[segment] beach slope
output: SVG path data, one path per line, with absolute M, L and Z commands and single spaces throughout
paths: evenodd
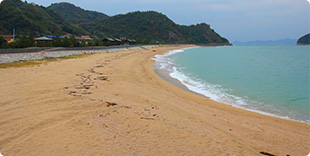
M 308 124 L 267 116 L 215 102 L 204 97 L 183 90 L 165 81 L 154 73 L 153 62 L 154 55 L 191 46 L 185 45 L 183 46 L 175 46 L 151 47 L 140 49 L 135 49 L 112 53 L 96 54 L 84 58 L 80 58 L 49 62 L 40 66 L 0 69 L 0 151 L 3 156 L 24 155 L 30 156 L 45 155 L 150 155 L 214 155 L 218 156 L 235 155 L 262 155 L 261 152 L 277 155 L 307 155 L 310 151 L 310 130 Z

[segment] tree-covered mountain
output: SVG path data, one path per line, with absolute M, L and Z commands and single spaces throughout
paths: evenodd
M 50 6 L 48 8 L 53 10 L 63 15 L 65 19 L 72 23 L 78 24 L 91 22 L 103 19 L 103 18 L 108 17 L 106 14 L 94 11 L 91 11 L 85 10 L 72 4 L 64 2 L 60 3 L 57 3 L 53 4 Z
M 22 35 L 31 33 L 36 34 L 49 34 L 62 35 L 66 33 L 77 34 L 77 35 L 90 34 L 78 26 L 65 20 L 61 15 L 48 8 L 34 4 L 33 3 L 29 4 L 20 0 L 3 0 L 0 5 L 0 34 L 11 34 L 14 27 L 17 34 L 22 34 Z
M 298 39 L 297 44 L 300 45 L 309 45 L 310 43 L 310 33 L 307 34 Z
M 65 19 L 78 24 L 83 28 L 88 31 L 92 34 L 97 36 L 101 38 L 108 37 L 124 37 L 131 38 L 135 39 L 141 43 L 154 43 L 158 42 L 163 43 L 205 43 L 203 44 L 212 43 L 229 43 L 227 39 L 223 38 L 211 29 L 210 30 L 210 26 L 204 23 L 195 25 L 187 26 L 176 25 L 173 21 L 166 16 L 160 13 L 153 11 L 142 12 L 138 11 L 109 17 L 104 14 L 101 14 L 97 12 L 84 10 L 72 4 L 68 3 L 55 3 L 57 4 L 52 4 L 49 8 L 63 15 Z
M 13 27 L 17 30 L 15 34 L 32 34 L 62 35 L 68 33 L 75 35 L 93 35 L 96 39 L 107 37 L 117 38 L 118 37 L 125 37 L 136 40 L 140 43 L 144 44 L 155 43 L 196 43 L 205 44 L 214 43 L 229 44 L 228 40 L 222 37 L 218 34 L 208 25 L 204 23 L 189 26 L 179 25 L 175 23 L 165 15 L 154 11 L 141 12 L 139 11 L 109 17 L 105 14 L 93 11 L 88 11 L 68 3 L 61 3 L 53 4 L 47 8 L 33 3 L 29 4 L 20 0 L 4 0 L 0 5 L 0 34 L 12 34 Z
M 80 26 L 86 30 L 90 31 L 94 34 L 100 37 L 116 37 L 121 36 L 129 38 L 133 38 L 143 43 L 154 43 L 158 42 L 163 43 L 202 43 L 206 44 L 211 43 L 229 43 L 227 39 L 223 38 L 212 30 L 209 25 L 204 23 L 195 25 L 187 26 L 183 26 L 175 24 L 174 22 L 165 15 L 154 11 L 143 12 L 138 11 L 114 16 L 105 18 L 99 21 L 88 23 L 79 24 Z

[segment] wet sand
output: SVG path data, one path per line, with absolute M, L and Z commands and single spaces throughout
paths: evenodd
M 153 66 L 155 62 L 151 59 L 157 54 L 162 54 L 171 50 L 184 48 L 189 46 L 167 46 L 145 49 L 138 49 L 112 53 L 96 54 L 83 58 L 65 60 L 43 64 L 39 66 L 18 68 L 0 69 L 0 151 L 3 156 L 22 155 L 79 155 L 83 156 L 88 155 L 216 155 L 261 155 L 260 151 L 277 155 L 307 155 L 310 151 L 310 128 L 308 124 L 276 118 L 232 107 L 186 91 L 164 80 L 155 73 Z

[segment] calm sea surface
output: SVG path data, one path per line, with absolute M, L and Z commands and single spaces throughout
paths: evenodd
M 310 46 L 295 46 L 243 46 L 221 47 L 201 47 L 172 51 L 163 55 L 156 56 L 157 68 L 163 70 L 168 70 L 171 77 L 178 79 L 184 85 L 189 89 L 193 91 L 204 95 L 216 101 L 242 108 L 273 116 L 310 123 L 310 86 L 309 82 L 310 70 Z

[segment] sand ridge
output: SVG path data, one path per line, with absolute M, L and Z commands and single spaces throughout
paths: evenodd
M 0 69 L 1 100 L 0 105 L 0 151 L 4 156 L 9 155 L 262 155 L 258 152 L 264 151 L 278 155 L 306 155 L 310 152 L 309 133 L 309 125 L 302 123 L 275 118 L 231 107 L 185 91 L 163 80 L 155 74 L 153 66 L 154 62 L 151 58 L 156 54 L 162 54 L 171 50 L 185 48 L 193 45 L 186 45 L 182 46 L 169 46 L 121 51 L 113 53 L 95 54 L 85 58 L 58 61 L 34 67 Z

